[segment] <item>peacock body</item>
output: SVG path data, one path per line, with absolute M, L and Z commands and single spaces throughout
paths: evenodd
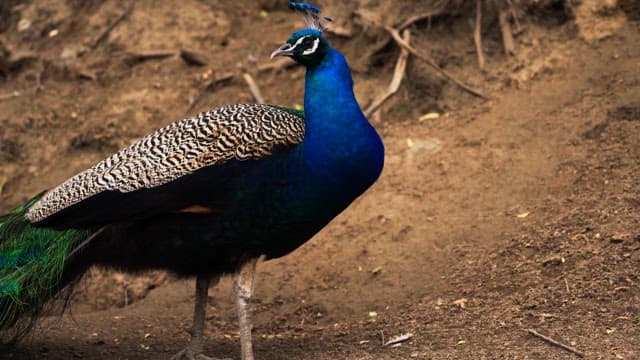
M 276 258 L 287 254 L 306 242 L 376 181 L 383 167 L 384 149 L 379 136 L 364 116 L 354 96 L 351 73 L 343 55 L 329 46 L 323 35 L 317 7 L 292 2 L 291 7 L 304 13 L 310 28 L 295 33 L 272 56 L 289 56 L 306 67 L 304 112 L 270 105 L 242 104 L 227 106 L 176 122 L 149 135 L 0 218 L 0 330 L 13 327 L 20 318 L 37 315 L 45 302 L 93 265 L 104 265 L 126 270 L 167 269 L 184 276 L 212 277 L 239 272 L 244 265 L 260 257 Z

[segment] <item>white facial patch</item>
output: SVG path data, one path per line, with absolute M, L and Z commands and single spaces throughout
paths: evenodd
M 295 48 L 303 42 L 305 38 L 311 37 L 308 35 L 306 36 L 304 36 L 300 38 L 293 44 L 292 48 Z
M 314 41 L 312 48 L 304 50 L 305 51 L 301 54 L 304 55 L 309 55 L 314 53 L 317 49 L 319 45 L 320 39 L 316 38 Z M 299 38 L 292 46 L 292 48 L 296 48 L 297 46 L 302 44 L 303 41 L 307 38 L 312 37 L 309 35 Z

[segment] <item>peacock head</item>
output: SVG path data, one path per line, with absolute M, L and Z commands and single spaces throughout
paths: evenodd
M 321 63 L 328 51 L 329 45 L 323 36 L 324 25 L 319 17 L 320 9 L 312 5 L 305 3 L 290 1 L 289 6 L 290 8 L 301 13 L 308 28 L 293 33 L 286 43 L 280 47 L 271 54 L 271 58 L 278 56 L 289 56 L 299 63 L 307 67 L 314 67 Z M 327 21 L 332 21 L 327 17 L 322 18 Z
M 271 58 L 278 56 L 288 56 L 304 66 L 311 67 L 315 66 L 321 63 L 328 50 L 329 46 L 325 39 L 323 37 L 321 32 L 313 29 L 305 29 L 292 34 L 285 44 L 280 47 L 271 54 Z

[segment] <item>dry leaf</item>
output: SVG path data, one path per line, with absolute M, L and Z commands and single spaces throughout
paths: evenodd
M 458 306 L 463 309 L 466 307 L 466 303 L 468 302 L 468 299 L 464 298 L 462 298 L 453 302 L 453 304 Z
M 425 114 L 420 117 L 419 120 L 421 122 L 428 120 L 432 120 L 436 119 L 440 117 L 440 114 L 436 112 L 431 112 L 426 114 Z
M 384 346 L 387 346 L 401 343 L 406 341 L 412 338 L 414 334 L 410 333 L 406 333 L 408 334 L 402 334 L 398 336 L 392 338 L 385 343 L 384 342 Z

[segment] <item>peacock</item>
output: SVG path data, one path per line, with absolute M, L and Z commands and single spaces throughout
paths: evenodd
M 92 265 L 105 266 L 133 272 L 151 269 L 166 269 L 180 276 L 196 277 L 195 307 L 190 343 L 173 358 L 208 359 L 203 353 L 203 333 L 208 289 L 223 275 L 232 275 L 239 317 L 242 360 L 253 359 L 250 316 L 248 307 L 253 291 L 256 265 L 261 258 L 272 259 L 284 256 L 305 243 L 374 183 L 382 171 L 384 160 L 384 147 L 379 135 L 363 114 L 354 94 L 351 72 L 344 55 L 332 48 L 322 33 L 330 18 L 320 17 L 320 9 L 308 3 L 290 2 L 289 7 L 303 15 L 307 28 L 296 32 L 270 56 L 288 56 L 306 68 L 303 111 L 274 105 L 244 104 L 228 105 L 178 121 L 158 130 L 65 181 L 60 185 L 36 196 L 0 218 L 0 330 L 15 330 L 16 337 L 25 334 L 48 302 L 70 286 Z

